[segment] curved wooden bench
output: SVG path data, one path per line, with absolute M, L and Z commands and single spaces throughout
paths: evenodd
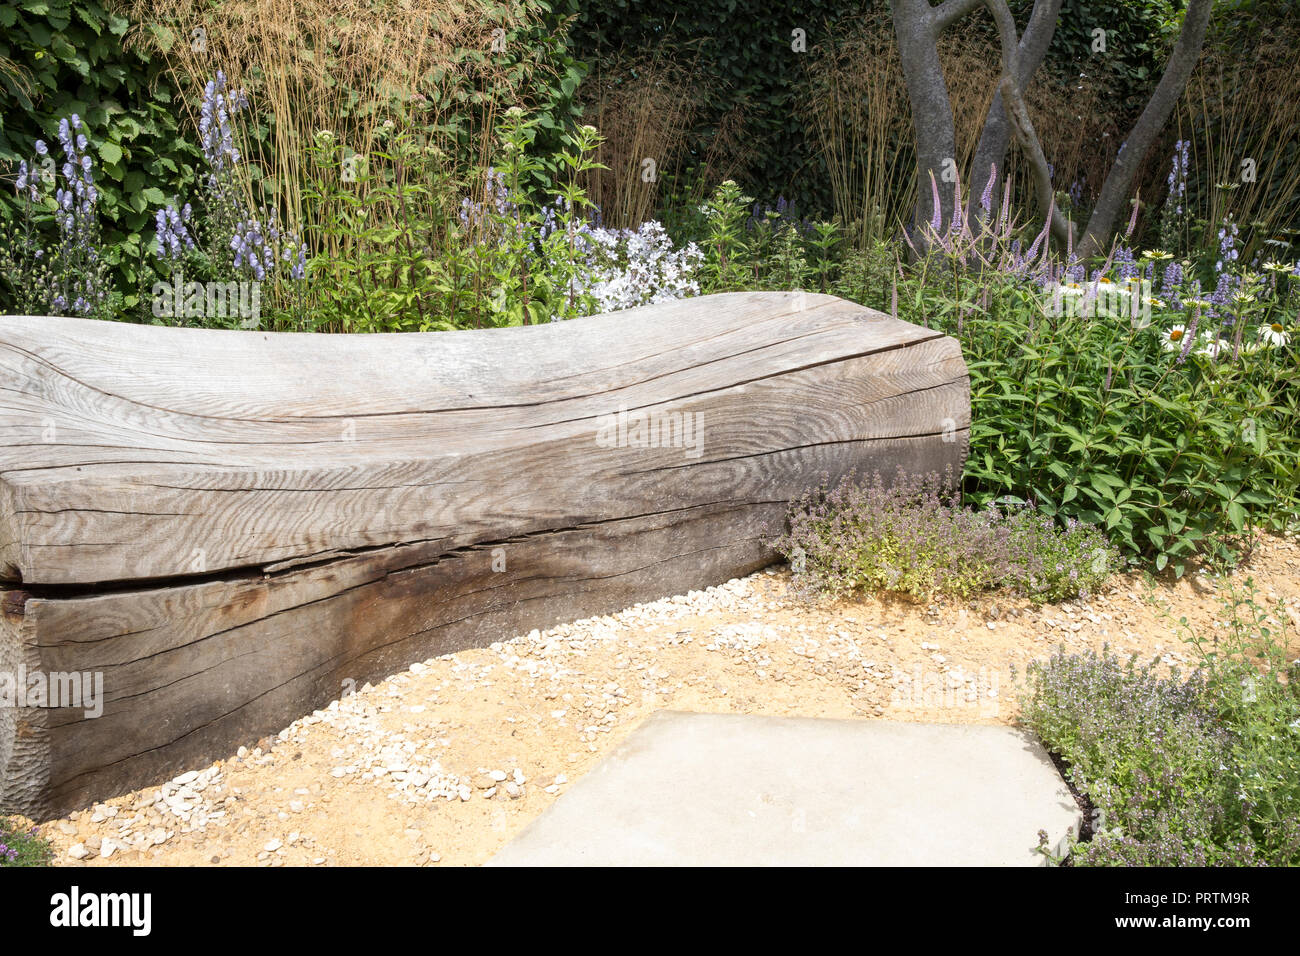
M 950 338 L 829 296 L 746 292 L 713 296 L 544 326 L 465 332 L 342 336 L 186 329 L 39 317 L 0 318 L 0 575 L 4 580 L 0 673 L 103 676 L 102 715 L 71 706 L 0 707 L 0 806 L 43 817 L 152 782 L 230 752 L 338 697 L 345 682 L 377 679 L 433 655 L 716 583 L 757 569 L 774 559 L 763 538 L 778 530 L 789 500 L 817 481 L 856 469 L 960 472 L 967 445 L 970 385 L 958 345 Z

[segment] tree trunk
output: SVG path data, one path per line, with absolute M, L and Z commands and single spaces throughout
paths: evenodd
M 1115 229 L 1115 224 L 1141 162 L 1171 114 L 1200 55 L 1215 0 L 1189 0 L 1180 34 L 1164 73 L 1151 98 L 1122 145 L 1114 164 L 1106 178 L 1078 249 L 1079 255 L 1084 258 L 1103 254 Z
M 911 227 L 934 222 L 942 232 L 952 220 L 956 183 L 945 180 L 944 169 L 955 168 L 956 144 L 951 103 L 939 61 L 937 43 L 940 33 L 980 6 L 988 6 L 996 19 L 998 11 L 992 0 L 948 0 L 932 8 L 927 0 L 891 0 L 894 25 L 913 118 L 917 155 L 917 193 Z M 1004 40 L 1004 63 L 1012 67 L 995 94 L 975 153 L 966 210 L 967 222 L 975 221 L 994 166 L 997 171 L 990 197 L 991 212 L 996 214 L 1010 136 L 1018 135 L 1034 167 L 1035 185 L 1044 216 L 1052 209 L 1052 234 L 1063 240 L 1069 228 L 1053 203 L 1050 174 L 1044 186 L 1045 157 L 1032 129 L 1021 96 L 1044 57 L 1059 19 L 1062 0 L 1037 0 L 1023 36 L 1008 51 L 1006 23 L 1000 24 Z M 1124 144 L 1104 182 L 1097 203 L 1076 253 L 1084 258 L 1100 254 L 1114 231 L 1115 223 L 1142 160 L 1171 113 L 1201 52 L 1214 0 L 1189 0 L 1180 36 L 1159 84 Z M 938 190 L 939 206 L 936 217 L 931 176 Z M 924 237 L 914 236 L 913 243 L 921 249 Z M 1005 89 L 1011 89 L 1013 102 L 1007 103 Z
M 1006 116 L 1021 148 L 1029 162 L 1041 213 L 1050 223 L 1052 235 L 1063 245 L 1070 246 L 1072 242 L 1072 224 L 1067 221 L 1055 202 L 1051 170 L 1034 129 L 1016 77 L 1024 73 L 1019 58 L 1019 44 L 1013 17 L 1005 0 L 986 0 L 986 5 L 996 22 L 1002 45 L 1003 75 L 999 87 L 999 97 Z
M 940 30 L 936 13 L 926 0 L 891 0 L 893 19 L 913 121 L 917 156 L 917 192 L 912 221 L 913 241 L 920 249 L 925 239 L 918 231 L 923 224 L 937 222 L 940 231 L 946 228 L 952 217 L 956 183 L 944 175 L 948 168 L 955 168 L 956 147 L 954 118 L 937 48 L 937 40 Z M 931 176 L 938 188 L 940 207 L 936 218 Z
M 990 105 L 972 163 L 966 218 L 973 223 L 984 213 L 979 203 L 986 190 L 990 196 L 989 218 L 995 220 L 1000 210 L 1002 187 L 1009 144 L 1012 133 L 999 87 Z M 1063 0 L 1036 0 L 1030 18 L 1018 44 L 1018 70 L 1014 78 L 1021 92 L 1027 89 L 1043 60 L 1052 40 Z

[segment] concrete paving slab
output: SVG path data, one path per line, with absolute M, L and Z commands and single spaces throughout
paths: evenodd
M 659 711 L 646 720 L 607 758 L 574 785 L 487 864 L 496 866 L 745 865 L 1018 866 L 1045 863 L 1035 849 L 1039 829 L 1046 830 L 1054 847 L 1081 821 L 1080 811 L 1049 757 L 1032 735 L 1008 727 L 708 714 Z

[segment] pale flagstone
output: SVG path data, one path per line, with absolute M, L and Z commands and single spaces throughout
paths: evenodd
M 1080 810 L 1050 759 L 1032 736 L 1010 727 L 686 713 L 662 710 L 646 720 L 610 756 L 570 788 L 488 865 L 931 865 L 1018 866 L 1047 862 L 1036 849 L 1039 829 L 1046 831 L 1053 850 L 1081 823 Z

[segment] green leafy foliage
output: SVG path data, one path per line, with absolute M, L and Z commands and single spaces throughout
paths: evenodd
M 1294 320 L 1293 290 L 1279 285 L 1271 298 L 1246 292 L 1212 319 L 1208 303 L 1183 302 L 1179 310 L 1152 296 L 1130 300 L 1139 314 L 1097 308 L 1070 308 L 1070 287 L 1046 287 L 1020 273 L 965 260 L 963 251 L 927 259 L 899 279 L 900 316 L 946 331 L 960 339 L 971 378 L 972 424 L 964 487 L 974 504 L 1010 497 L 1031 502 L 1045 515 L 1096 524 L 1129 555 L 1182 574 L 1193 555 L 1230 564 L 1254 530 L 1282 530 L 1300 519 L 1300 399 L 1296 389 L 1300 369 L 1286 329 Z M 1183 349 L 1170 343 L 1201 309 L 1204 330 L 1232 322 L 1236 339 L 1202 338 Z M 1128 295 L 1105 276 L 1085 294 L 1102 303 Z M 1282 344 L 1272 346 L 1261 334 L 1274 323 Z
M 53 850 L 48 840 L 41 836 L 36 826 L 23 826 L 17 818 L 0 816 L 0 867 L 33 867 L 50 865 L 53 857 Z
M 0 93 L 6 105 L 0 117 L 0 169 L 8 169 L 32 155 L 36 139 L 47 139 L 60 118 L 78 114 L 92 134 L 91 146 L 96 155 L 105 259 L 126 309 L 138 305 L 142 263 L 149 251 L 152 211 L 168 197 L 194 184 L 198 157 L 176 108 L 176 91 L 155 61 L 139 51 L 122 46 L 130 24 L 113 3 L 96 0 L 22 0 L 0 8 L 0 62 L 11 61 L 15 69 L 0 72 Z M 0 228 L 16 230 L 20 215 L 20 199 L 9 189 L 0 190 Z M 10 311 L 13 305 L 0 300 L 0 312 Z
M 1182 618 L 1180 625 L 1197 655 L 1198 670 L 1186 677 L 1173 668 L 1164 674 L 1160 662 L 1122 661 L 1112 653 L 1056 654 L 1048 661 L 1030 665 L 1022 710 L 1024 722 L 1068 764 L 1071 781 L 1095 805 L 1093 839 L 1071 847 L 1071 858 L 1077 865 L 1297 865 L 1300 855 L 1300 665 L 1286 662 L 1285 608 L 1260 606 L 1251 580 L 1233 589 L 1224 601 L 1223 624 L 1213 640 L 1195 633 Z
M 840 273 L 844 242 L 838 223 L 795 219 L 793 208 L 780 198 L 776 208 L 752 206 L 752 197 L 744 195 L 733 180 L 722 182 L 682 229 L 705 250 L 702 287 L 705 292 L 734 291 L 745 289 L 829 291 Z
M 307 194 L 312 201 L 337 210 L 337 215 L 317 227 L 325 232 L 323 245 L 341 248 L 341 254 L 316 258 L 309 267 L 320 304 L 312 312 L 315 325 L 350 331 L 420 331 L 524 325 L 589 314 L 596 309 L 582 277 L 587 256 L 579 237 L 589 202 L 576 180 L 592 165 L 597 132 L 588 126 L 574 132 L 575 147 L 560 149 L 544 179 L 558 182 L 549 201 L 536 201 L 524 186 L 543 168 L 531 149 L 542 123 L 518 109 L 507 112 L 502 124 L 503 147 L 494 167 L 478 170 L 484 184 L 481 203 L 460 195 L 465 184 L 447 174 L 437 151 L 416 132 L 391 131 L 384 149 L 373 154 L 355 183 L 341 177 L 339 147 L 327 138 L 318 139 L 316 168 L 323 172 Z

